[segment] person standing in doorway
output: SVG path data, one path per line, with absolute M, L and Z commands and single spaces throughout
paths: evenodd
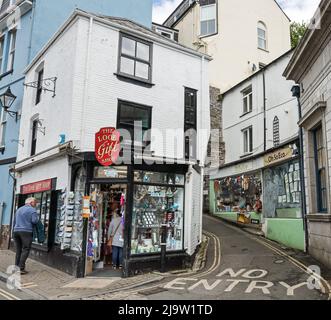
M 113 269 L 117 269 L 115 268 L 117 267 L 122 270 L 123 250 L 123 246 L 124 242 L 123 237 L 123 227 L 122 222 L 121 215 L 118 209 L 113 211 L 113 218 L 109 226 L 108 233 L 108 239 L 112 237 L 112 261 Z
M 16 252 L 15 265 L 19 267 L 21 274 L 26 274 L 27 272 L 25 268 L 26 261 L 29 255 L 33 239 L 33 230 L 34 226 L 38 223 L 39 218 L 37 212 L 35 208 L 37 204 L 36 199 L 31 197 L 25 201 L 25 205 L 19 208 L 15 215 L 13 232 L 14 230 L 14 237 Z

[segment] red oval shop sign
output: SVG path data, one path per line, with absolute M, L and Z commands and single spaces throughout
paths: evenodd
M 113 164 L 118 158 L 120 150 L 120 133 L 114 128 L 108 127 L 110 128 L 101 128 L 99 132 L 96 133 L 95 138 L 95 155 L 97 160 L 101 165 L 105 166 L 109 166 Z

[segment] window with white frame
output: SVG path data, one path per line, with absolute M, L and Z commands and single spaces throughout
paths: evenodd
M 0 107 L 0 148 L 3 148 L 5 145 L 5 136 L 7 120 L 7 114 L 2 107 L 1 109 Z
M 245 114 L 251 112 L 253 107 L 253 97 L 252 86 L 250 86 L 248 87 L 242 91 L 243 97 L 243 114 Z
M 257 30 L 258 34 L 258 48 L 260 49 L 267 50 L 267 30 L 266 25 L 262 22 L 260 21 L 258 24 Z
M 7 71 L 9 71 L 13 70 L 14 64 L 15 55 L 16 45 L 16 39 L 17 31 L 16 29 L 12 29 L 9 34 L 10 38 L 9 52 L 8 59 Z
M 244 154 L 250 153 L 253 152 L 253 128 L 251 127 L 249 127 L 243 130 L 242 129 L 243 139 L 243 149 Z
M 120 57 L 118 69 L 119 74 L 146 81 L 151 82 L 152 72 L 152 43 L 132 37 L 128 35 L 121 35 L 120 46 Z
M 200 3 L 200 36 L 205 36 L 212 35 L 216 33 L 217 33 L 217 7 L 216 0 L 201 0 Z
M 3 68 L 2 67 L 4 59 L 4 53 L 5 37 L 3 36 L 1 36 L 0 41 L 0 74 L 4 73 L 3 72 Z

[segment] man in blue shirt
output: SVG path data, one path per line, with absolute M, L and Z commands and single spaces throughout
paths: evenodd
M 19 208 L 15 214 L 14 223 L 14 238 L 16 249 L 16 254 L 15 265 L 19 267 L 21 271 L 21 274 L 26 274 L 25 265 L 27 259 L 29 255 L 33 239 L 33 228 L 37 223 L 39 219 L 36 209 L 37 202 L 35 198 L 29 198 L 25 201 L 25 205 Z

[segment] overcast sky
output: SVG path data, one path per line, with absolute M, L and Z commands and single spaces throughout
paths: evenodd
M 309 21 L 314 14 L 319 4 L 320 0 L 277 0 L 280 5 L 292 21 Z M 178 5 L 182 0 L 154 0 L 153 21 L 158 23 L 162 23 Z

